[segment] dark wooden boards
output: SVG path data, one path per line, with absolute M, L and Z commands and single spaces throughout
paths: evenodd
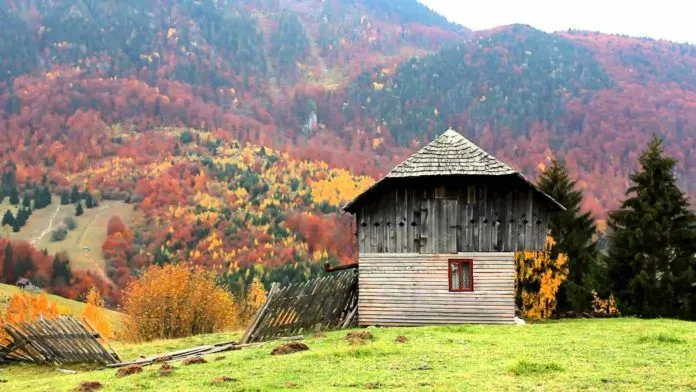
M 269 293 L 267 301 L 257 314 L 241 340 L 243 344 L 270 340 L 275 338 L 300 334 L 317 329 L 337 329 L 346 327 L 353 321 L 358 299 L 358 271 L 355 269 L 336 272 L 299 284 L 293 284 L 282 287 L 274 284 Z
M 508 252 L 524 250 L 543 250 L 551 207 L 546 199 L 525 184 L 496 177 L 443 177 L 416 179 L 392 183 L 381 187 L 381 191 L 363 202 L 356 211 L 358 244 L 361 253 L 413 253 L 432 254 L 466 252 Z
M 85 363 L 90 362 L 105 364 L 115 363 L 119 361 L 118 355 L 112 350 L 107 348 L 102 344 L 98 333 L 71 316 L 61 316 L 52 319 L 42 318 L 33 322 L 7 323 L 2 325 L 7 337 L 5 342 L 0 342 L 0 363 L 5 362 L 16 361 L 49 364 Z

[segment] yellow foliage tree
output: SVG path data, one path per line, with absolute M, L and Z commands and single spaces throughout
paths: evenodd
M 267 292 L 259 279 L 255 277 L 248 288 L 242 305 L 240 308 L 240 325 L 246 326 L 252 319 L 256 313 L 265 303 L 267 299 Z
M 86 304 L 81 313 L 80 318 L 87 321 L 100 335 L 104 339 L 110 339 L 112 336 L 112 328 L 104 309 L 104 302 L 100 294 L 94 286 L 88 292 Z
M 568 277 L 568 257 L 562 253 L 554 257 L 552 252 L 555 242 L 551 237 L 547 235 L 545 249 L 541 251 L 528 251 L 516 252 L 515 256 L 516 262 L 516 293 L 517 303 L 524 317 L 532 319 L 550 318 L 556 307 L 556 295 L 561 284 Z
M 215 277 L 211 272 L 192 268 L 182 264 L 160 267 L 154 266 L 144 271 L 140 278 L 130 283 L 124 291 L 123 310 L 125 314 L 123 337 L 127 340 L 137 342 L 165 338 L 176 338 L 194 335 L 224 331 L 238 326 L 238 307 L 230 294 L 216 284 Z

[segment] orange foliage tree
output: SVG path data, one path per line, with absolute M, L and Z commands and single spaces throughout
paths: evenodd
M 9 300 L 7 308 L 4 313 L 0 316 L 0 324 L 7 323 L 29 322 L 38 319 L 40 316 L 46 318 L 53 318 L 63 314 L 70 314 L 71 310 L 65 306 L 60 306 L 54 301 L 49 300 L 45 293 L 37 295 L 31 295 L 24 292 L 13 294 Z
M 81 313 L 80 318 L 87 321 L 91 327 L 93 327 L 100 335 L 104 339 L 110 339 L 112 336 L 112 327 L 109 321 L 104 308 L 104 301 L 100 293 L 95 287 L 91 287 L 86 298 L 86 304 Z
M 561 253 L 554 258 L 551 253 L 556 242 L 548 235 L 544 251 L 523 251 L 515 253 L 516 267 L 516 302 L 524 317 L 534 319 L 550 318 L 556 307 L 556 295 L 561 284 L 568 276 L 567 256 Z
M 123 310 L 126 315 L 124 322 L 124 338 L 129 341 L 148 341 L 160 338 L 175 338 L 223 331 L 238 326 L 238 308 L 230 293 L 218 286 L 212 273 L 201 269 L 179 264 L 161 267 L 155 266 L 146 269 L 140 278 L 129 283 L 123 294 Z

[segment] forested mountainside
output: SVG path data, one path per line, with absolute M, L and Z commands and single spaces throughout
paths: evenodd
M 665 138 L 669 153 L 679 159 L 678 179 L 692 195 L 696 192 L 696 110 L 696 46 L 583 32 L 548 34 L 526 26 L 509 26 L 477 33 L 452 23 L 413 0 L 396 2 L 384 0 L 122 0 L 0 0 L 0 159 L 3 169 L 1 197 L 9 196 L 11 188 L 30 192 L 40 184 L 57 194 L 74 187 L 106 198 L 127 199 L 141 214 L 136 224 L 111 230 L 103 249 L 109 280 L 122 287 L 141 265 L 187 260 L 225 270 L 232 280 L 262 275 L 265 282 L 309 275 L 324 262 L 345 262 L 353 258 L 351 219 L 337 215 L 338 207 L 403 158 L 452 125 L 483 147 L 533 177 L 552 157 L 563 158 L 588 195 L 584 203 L 600 218 L 621 199 L 640 151 L 654 132 Z M 43 260 L 38 268 L 10 253 L 10 264 L 0 266 L 14 275 L 40 274 L 48 285 L 56 284 L 50 261 Z

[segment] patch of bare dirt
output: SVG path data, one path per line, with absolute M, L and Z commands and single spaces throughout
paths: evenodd
M 171 375 L 174 369 L 174 368 L 171 364 L 167 363 L 163 363 L 158 372 L 160 376 L 167 376 Z
M 345 338 L 352 344 L 364 344 L 374 339 L 374 336 L 368 331 L 354 331 L 348 333 Z
M 220 361 L 226 359 L 226 356 L 219 356 L 213 359 L 216 361 Z
M 143 369 L 141 365 L 133 364 L 119 369 L 116 375 L 118 377 L 123 377 L 138 373 L 142 373 Z
M 104 385 L 97 381 L 82 381 L 77 387 L 72 390 L 75 392 L 91 392 L 96 391 L 102 388 L 103 386 Z
M 272 350 L 271 355 L 282 355 L 289 354 L 297 352 L 309 350 L 309 347 L 305 344 L 301 342 L 292 342 L 290 343 L 276 347 Z
M 400 343 L 404 343 L 408 341 L 409 339 L 405 336 L 400 335 L 402 336 L 396 336 L 395 342 Z
M 194 357 L 190 358 L 184 360 L 182 363 L 184 365 L 203 364 L 207 363 L 207 361 L 203 358 L 199 356 Z

